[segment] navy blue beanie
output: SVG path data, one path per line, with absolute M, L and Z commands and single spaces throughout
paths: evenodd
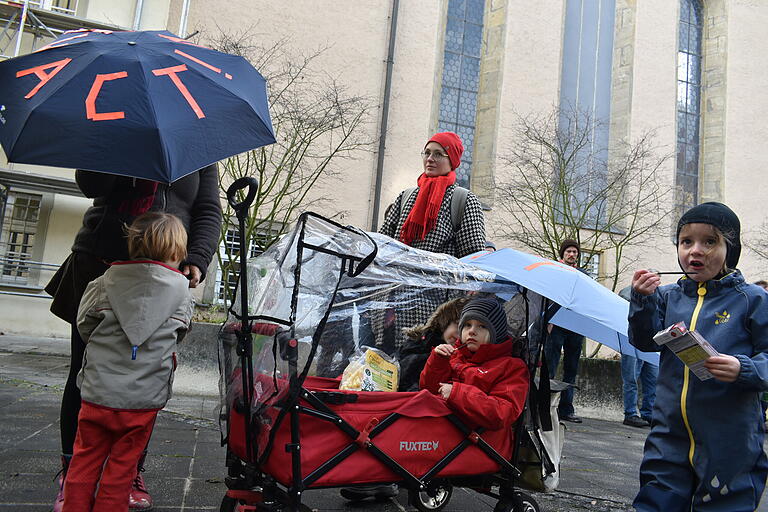
M 725 265 L 730 269 L 735 269 L 739 260 L 741 250 L 740 235 L 740 222 L 737 216 L 730 208 L 723 204 L 718 202 L 706 202 L 691 208 L 681 217 L 678 223 L 675 240 L 677 246 L 680 232 L 683 226 L 687 224 L 698 223 L 708 224 L 717 228 L 722 234 L 726 240 L 727 251 Z
M 459 324 L 459 332 L 461 333 L 466 322 L 472 319 L 482 322 L 490 333 L 490 342 L 495 344 L 505 341 L 508 337 L 507 318 L 503 308 L 495 298 L 476 298 L 467 303 L 463 308 Z

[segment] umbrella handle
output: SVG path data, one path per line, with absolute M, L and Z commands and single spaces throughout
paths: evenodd
M 228 202 L 238 216 L 243 212 L 247 211 L 253 202 L 258 190 L 258 181 L 252 177 L 241 177 L 234 181 L 228 188 L 226 194 Z M 238 203 L 236 200 L 236 193 L 246 187 L 249 189 L 244 200 Z

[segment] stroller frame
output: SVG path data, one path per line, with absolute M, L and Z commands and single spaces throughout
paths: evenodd
M 541 349 L 540 343 L 529 363 L 530 386 L 525 408 L 513 427 L 514 437 L 511 461 L 507 459 L 482 438 L 484 428 L 472 429 L 453 413 L 445 417 L 464 436 L 462 440 L 420 477 L 413 474 L 376 445 L 376 437 L 400 419 L 401 415 L 395 412 L 390 413 L 368 430 L 356 428 L 333 410 L 329 405 L 355 401 L 357 397 L 351 392 L 312 390 L 304 386 L 309 364 L 300 373 L 298 342 L 294 337 L 292 327 L 277 319 L 248 315 L 247 260 L 241 255 L 238 282 L 240 297 L 240 315 L 230 308 L 230 313 L 240 321 L 240 329 L 236 330 L 237 344 L 236 352 L 240 359 L 243 395 L 232 411 L 242 414 L 245 449 L 248 460 L 244 460 L 228 449 L 226 462 L 228 474 L 225 480 L 228 490 L 219 509 L 224 512 L 267 511 L 310 511 L 302 502 L 302 493 L 309 488 L 316 489 L 331 486 L 312 486 L 315 482 L 351 455 L 361 449 L 366 450 L 386 467 L 402 479 L 396 483 L 409 489 L 411 503 L 421 510 L 439 510 L 448 502 L 452 485 L 470 488 L 499 500 L 493 512 L 535 512 L 540 510 L 534 499 L 515 485 L 522 472 L 516 467 L 525 428 L 525 417 L 532 412 L 537 419 L 535 404 L 528 405 L 535 389 L 534 372 Z M 272 407 L 279 412 L 270 433 L 269 441 L 261 457 L 257 457 L 254 414 L 251 407 L 254 400 L 254 381 L 252 332 L 274 335 L 274 345 L 279 348 L 279 357 L 288 363 L 288 393 Z M 302 477 L 301 437 L 300 426 L 302 416 L 310 416 L 332 425 L 349 437 L 349 443 L 306 476 Z M 261 465 L 274 447 L 274 437 L 280 424 L 287 418 L 290 424 L 290 441 L 283 448 L 291 454 L 292 483 L 285 487 L 261 469 Z M 436 477 L 440 472 L 470 446 L 475 446 L 500 466 L 497 473 L 465 476 Z M 245 239 L 245 220 L 258 186 L 256 179 L 247 177 L 238 179 L 227 189 L 227 198 L 238 219 L 241 239 Z M 375 250 L 364 259 L 343 255 L 339 283 L 344 273 L 355 278 L 372 262 L 376 255 Z M 334 302 L 333 297 L 313 337 L 309 360 L 313 359 L 323 330 Z M 420 492 L 432 497 L 447 490 L 448 494 L 443 503 L 433 507 L 425 507 L 420 500 Z M 296 267 L 291 313 L 295 315 L 301 266 Z M 309 212 L 300 215 L 300 223 L 309 216 L 315 216 L 340 228 L 370 237 L 352 227 L 345 227 Z M 284 325 L 285 329 L 263 331 L 255 320 L 264 320 Z M 238 202 L 237 197 L 248 188 L 244 201 Z M 493 485 L 499 485 L 498 494 L 491 491 Z M 303 242 L 301 234 L 298 244 L 300 254 Z M 322 248 L 310 246 L 314 250 L 323 252 Z M 528 300 L 523 289 L 527 312 Z

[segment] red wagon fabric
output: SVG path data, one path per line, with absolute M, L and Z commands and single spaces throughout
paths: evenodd
M 377 392 L 338 391 L 338 380 L 307 377 L 304 387 L 309 391 L 331 391 L 358 396 L 354 403 L 327 404 L 331 410 L 362 433 L 356 441 L 331 422 L 303 413 L 300 425 L 302 479 L 310 474 L 350 444 L 356 442 L 363 443 L 372 429 L 393 413 L 399 414 L 398 418 L 369 441 L 416 477 L 421 478 L 439 461 L 467 437 L 447 417 L 453 413 L 442 399 L 426 391 L 389 393 Z M 383 482 L 395 482 L 402 479 L 363 446 L 312 483 L 310 487 L 320 487 Z M 291 454 L 285 447 L 291 442 L 290 422 L 287 416 L 277 428 L 272 449 L 261 468 L 283 485 L 290 485 L 293 480 Z M 473 443 L 438 473 L 437 477 L 473 475 L 496 472 L 500 466 Z M 507 460 L 511 457 L 513 444 L 512 429 L 485 432 L 480 436 Z M 240 457 L 245 458 L 243 419 L 236 411 L 231 411 L 230 431 L 228 442 L 230 449 Z M 259 437 L 259 443 L 265 442 L 268 433 L 265 429 Z M 267 415 L 274 419 L 278 411 L 271 407 Z M 313 407 L 302 398 L 299 405 L 309 408 Z

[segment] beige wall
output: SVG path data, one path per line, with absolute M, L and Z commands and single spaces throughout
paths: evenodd
M 135 8 L 136 0 L 123 0 L 119 1 L 109 0 L 88 0 L 84 17 L 90 19 L 103 22 L 122 27 L 132 28 L 135 14 Z M 145 0 L 145 4 L 151 3 L 151 1 Z
M 328 49 L 313 62 L 311 72 L 322 72 L 335 79 L 353 95 L 361 95 L 370 99 L 374 107 L 366 132 L 369 139 L 376 140 L 381 114 L 391 8 L 391 2 L 368 2 L 363 9 L 358 1 L 348 0 L 324 3 L 322 9 L 312 0 L 293 0 L 290 9 L 254 8 L 254 2 L 248 0 L 232 1 L 191 2 L 187 27 L 190 33 L 199 30 L 203 36 L 216 30 L 216 23 L 234 35 L 248 30 L 258 36 L 260 44 L 266 46 L 281 40 L 290 51 L 309 52 L 322 48 Z M 401 189 L 414 185 L 421 168 L 420 152 L 429 135 L 434 81 L 437 65 L 439 12 L 446 3 L 433 0 L 400 2 L 384 166 L 381 214 Z M 373 144 L 371 153 L 360 153 L 354 161 L 340 161 L 333 167 L 344 174 L 344 181 L 317 186 L 317 195 L 336 198 L 335 207 L 348 213 L 344 220 L 360 226 L 370 226 L 378 144 Z M 210 12 L 220 13 L 214 21 Z
M 768 18 L 768 3 L 743 0 L 727 1 L 728 34 L 727 39 L 727 80 L 728 96 L 726 105 L 725 148 L 725 172 L 724 201 L 732 207 L 739 216 L 746 236 L 762 223 L 768 221 L 768 209 L 765 202 L 768 197 L 768 123 L 768 95 L 765 91 L 765 85 L 768 81 L 768 44 L 765 37 L 765 22 Z M 744 251 L 739 265 L 748 280 L 768 279 L 768 262 L 757 261 L 751 251 Z
M 264 46 L 281 40 L 291 51 L 308 52 L 327 47 L 310 71 L 334 77 L 349 93 L 368 96 L 375 107 L 365 133 L 373 140 L 378 136 L 385 74 L 391 0 L 379 2 L 348 0 L 321 3 L 313 0 L 260 1 L 252 0 L 191 0 L 186 33 L 200 30 L 202 39 L 221 28 L 236 34 L 250 29 Z M 768 42 L 765 38 L 763 20 L 768 19 L 768 2 L 733 0 L 725 2 L 727 56 L 725 74 L 724 156 L 723 199 L 740 215 L 746 236 L 768 218 L 764 203 L 768 193 L 768 181 L 763 168 L 768 158 L 768 128 L 763 121 L 768 113 L 768 96 L 763 85 L 768 81 Z M 444 16 L 448 0 L 412 0 L 400 2 L 379 218 L 400 190 L 413 185 L 422 168 L 418 154 L 436 122 L 442 64 Z M 512 128 L 516 115 L 548 111 L 558 102 L 565 0 L 506 0 L 506 30 L 501 70 L 496 139 L 496 176 L 503 172 L 498 157 L 513 143 Z M 678 2 L 666 0 L 627 0 L 620 4 L 631 7 L 634 26 L 631 54 L 632 72 L 626 132 L 633 139 L 648 130 L 655 130 L 660 153 L 675 154 L 676 77 Z M 375 143 L 371 152 L 336 165 L 344 180 L 316 188 L 316 193 L 333 199 L 326 214 L 348 211 L 345 221 L 363 227 L 370 227 L 377 155 Z M 57 262 L 66 256 L 79 223 L 86 201 L 57 195 L 43 250 L 44 261 Z M 34 333 L 67 332 L 47 312 L 48 302 L 38 299 L 8 299 L 0 294 L 0 327 L 17 326 Z M 678 265 L 670 237 L 675 219 L 669 218 L 669 231 L 647 246 L 628 255 L 639 259 L 638 265 L 675 271 Z M 128 27 L 133 26 L 135 0 L 89 0 L 84 17 Z M 161 27 L 177 33 L 183 0 L 145 0 L 141 29 Z M 768 277 L 768 266 L 745 249 L 740 265 L 749 281 Z M 15 169 L 71 177 L 73 171 L 27 166 L 10 166 Z M 493 210 L 487 212 L 489 231 L 506 220 Z M 664 184 L 673 184 L 674 160 L 669 159 Z M 605 254 L 602 260 L 609 270 L 610 255 Z M 618 286 L 626 284 L 631 276 L 625 275 Z

